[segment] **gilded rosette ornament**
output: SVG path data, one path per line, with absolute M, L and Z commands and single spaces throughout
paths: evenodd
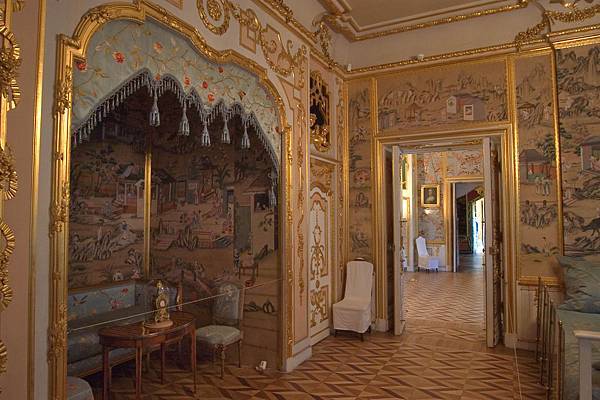
M 230 17 L 229 4 L 227 0 L 197 0 L 197 7 L 199 15 L 206 28 L 218 35 L 222 35 L 229 29 Z
M 16 79 L 18 74 L 18 70 L 21 64 L 20 53 L 20 48 L 17 43 L 13 34 L 6 25 L 0 25 L 0 34 L 7 45 L 0 49 L 0 93 L 7 102 L 10 109 L 13 109 L 18 103 L 20 99 L 20 90 Z
M 18 189 L 18 181 L 17 174 L 14 167 L 14 159 L 10 149 L 7 145 L 4 150 L 0 148 L 0 194 L 4 200 L 9 200 L 14 198 Z

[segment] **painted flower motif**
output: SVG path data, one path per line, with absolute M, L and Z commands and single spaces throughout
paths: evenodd
M 187 76 L 184 77 L 184 82 L 185 86 L 189 86 L 191 83 L 191 81 L 189 77 Z
M 154 78 L 156 80 L 154 81 L 159 81 L 161 79 L 161 75 L 158 73 L 157 73 Z
M 76 63 L 76 66 L 79 71 L 83 71 L 82 72 L 87 70 L 87 63 L 83 61 L 81 61 Z
M 208 83 L 205 81 L 202 82 L 202 87 L 205 89 L 209 88 L 208 87 Z
M 123 306 L 123 302 L 115 299 L 113 299 L 110 301 L 111 307 L 111 309 L 114 310 L 121 308 Z
M 116 51 L 118 52 L 113 52 L 113 57 L 116 62 L 121 64 L 122 63 L 125 61 L 125 57 L 123 53 Z
M 154 51 L 160 54 L 161 53 L 163 49 L 163 45 L 158 41 L 153 44 Z
M 207 97 L 209 102 L 213 102 L 215 99 L 215 97 L 213 93 L 211 93 L 213 92 L 209 93 Z
M 224 72 L 224 68 L 221 66 L 218 67 L 218 72 L 221 73 L 223 73 Z
M 127 288 L 123 288 L 122 291 L 122 293 L 126 294 L 127 292 L 128 294 L 129 289 Z

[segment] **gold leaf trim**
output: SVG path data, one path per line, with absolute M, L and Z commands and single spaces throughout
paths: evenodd
M 51 225 L 50 232 L 51 234 L 61 232 L 63 228 L 67 221 L 68 215 L 68 211 L 70 196 L 68 185 L 62 187 L 61 197 L 54 205 L 51 209 Z
M 89 10 L 84 16 L 84 18 L 88 18 L 92 21 L 99 24 L 103 24 L 112 18 L 111 9 L 106 6 L 99 6 Z
M 71 107 L 72 81 L 72 68 L 70 65 L 65 68 L 65 73 L 57 85 L 55 96 L 55 113 L 62 114 Z
M 222 35 L 229 29 L 230 17 L 229 4 L 227 0 L 197 0 L 197 8 L 201 19 L 206 28 L 215 34 Z M 218 22 L 221 21 L 219 26 L 217 25 L 210 20 Z M 204 4 L 204 3 L 206 3 L 206 8 Z
M 66 351 L 67 333 L 67 304 L 61 304 L 58 309 L 57 317 L 54 324 L 48 329 L 48 359 L 51 360 L 58 358 Z
M 0 50 L 0 94 L 8 100 L 9 109 L 14 109 L 19 102 L 21 95 L 20 89 L 17 81 L 18 71 L 21 65 L 20 48 L 15 39 L 14 34 L 10 31 L 8 27 L 4 25 L 0 25 L 0 36 L 9 44 Z
M 5 282 L 3 282 L 0 286 L 0 312 L 6 310 L 6 309 L 12 301 L 13 297 L 13 292 L 11 287 Z
M 298 50 L 294 52 L 293 47 L 293 43 L 290 39 L 284 44 L 278 31 L 274 30 L 270 25 L 263 26 L 252 9 L 243 9 L 238 5 L 227 0 L 223 0 L 232 14 L 239 24 L 257 32 L 258 42 L 262 48 L 265 59 L 270 68 L 278 74 L 287 77 L 297 70 L 299 75 L 303 74 L 302 64 L 306 56 L 307 50 L 303 44 Z
M 14 167 L 14 158 L 12 152 L 7 144 L 4 150 L 0 148 L 0 192 L 5 200 L 9 200 L 14 198 L 18 189 L 18 178 L 17 173 Z
M 542 19 L 539 23 L 516 35 L 514 42 L 518 51 L 526 42 L 539 38 L 544 30 L 547 30 L 550 35 L 551 27 L 556 21 L 567 23 L 581 22 L 594 17 L 600 13 L 600 5 L 595 5 L 582 9 L 575 8 L 571 11 L 565 12 L 546 10 L 542 13 Z
M 2 265 L 6 265 L 15 248 L 15 236 L 13 231 L 10 227 L 6 222 L 2 221 L 0 224 L 0 234 L 4 240 L 4 248 L 0 254 L 0 262 Z
M 0 342 L 0 374 L 5 373 L 7 370 L 7 361 L 8 359 L 7 348 L 3 341 L 1 339 Z

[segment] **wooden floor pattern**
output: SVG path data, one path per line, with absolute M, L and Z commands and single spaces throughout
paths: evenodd
M 144 374 L 143 399 L 270 399 L 279 400 L 312 399 L 499 399 L 544 399 L 544 392 L 536 381 L 537 371 L 530 352 L 519 352 L 516 359 L 513 351 L 502 346 L 489 350 L 485 345 L 485 332 L 483 328 L 483 291 L 482 272 L 474 270 L 468 273 L 416 273 L 409 276 L 406 303 L 408 317 L 405 334 L 400 337 L 378 332 L 367 336 L 365 342 L 352 335 L 329 337 L 313 348 L 313 357 L 291 373 L 286 374 L 271 370 L 262 375 L 250 367 L 238 368 L 232 364 L 227 366 L 227 373 L 224 379 L 219 379 L 217 367 L 203 362 L 198 375 L 198 390 L 194 396 L 190 372 L 171 365 L 166 375 L 167 384 L 159 385 L 157 360 L 153 359 L 153 368 Z M 114 400 L 133 400 L 133 367 L 126 364 L 113 370 L 113 386 L 119 392 L 112 395 Z M 100 380 L 97 376 L 91 380 L 96 390 L 96 400 L 100 399 Z

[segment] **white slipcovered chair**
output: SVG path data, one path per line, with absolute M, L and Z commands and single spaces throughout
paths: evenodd
M 426 244 L 426 239 L 420 235 L 415 241 L 416 243 L 418 255 L 418 270 L 424 269 L 427 271 L 434 270 L 437 272 L 442 263 L 440 257 L 434 256 L 430 256 L 427 249 Z M 445 253 L 445 248 L 443 249 L 444 253 Z
M 345 292 L 343 300 L 337 303 L 333 304 L 333 315 L 334 335 L 338 330 L 353 331 L 361 334 L 361 340 L 364 340 L 364 333 L 369 330 L 371 325 L 372 303 L 373 264 L 365 261 L 350 261 L 347 265 L 347 270 Z

